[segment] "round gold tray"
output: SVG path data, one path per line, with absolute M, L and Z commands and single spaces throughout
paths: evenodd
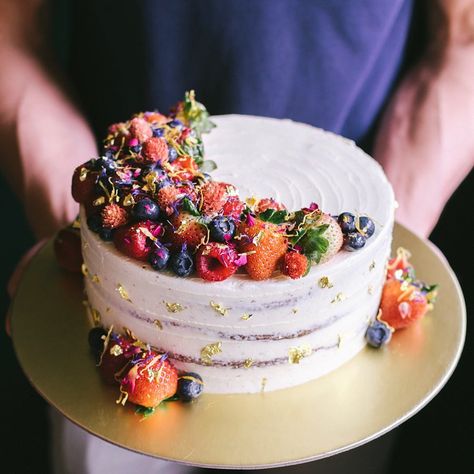
M 395 334 L 389 346 L 381 350 L 365 349 L 351 361 L 336 371 L 312 382 L 290 389 L 258 394 L 220 395 L 204 394 L 197 402 L 190 404 L 175 402 L 166 403 L 147 419 L 136 414 L 130 404 L 124 407 L 115 403 L 119 391 L 103 385 L 88 349 L 87 340 L 88 325 L 83 304 L 82 283 L 80 276 L 63 273 L 56 265 L 50 243 L 31 262 L 25 273 L 12 306 L 12 336 L 17 355 L 23 369 L 32 384 L 45 399 L 73 422 L 98 437 L 125 448 L 156 457 L 206 467 L 239 468 L 256 468 L 282 466 L 323 458 L 363 444 L 387 432 L 417 412 L 437 394 L 452 373 L 460 356 L 465 336 L 466 317 L 463 296 L 456 278 L 443 256 L 432 244 L 422 240 L 398 224 L 394 236 L 394 247 L 403 246 L 411 250 L 418 277 L 428 282 L 439 284 L 439 295 L 435 310 L 414 326 Z

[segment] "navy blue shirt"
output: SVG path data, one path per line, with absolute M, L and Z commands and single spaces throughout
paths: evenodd
M 125 119 L 134 112 L 157 108 L 164 111 L 181 98 L 185 90 L 195 89 L 199 100 L 206 104 L 212 114 L 229 113 L 255 114 L 303 121 L 361 141 L 373 124 L 396 79 L 402 59 L 412 11 L 412 0 L 167 0 L 117 0 L 111 1 L 75 0 L 72 11 L 71 43 L 68 53 L 68 68 L 86 112 L 97 132 L 102 136 L 108 123 Z

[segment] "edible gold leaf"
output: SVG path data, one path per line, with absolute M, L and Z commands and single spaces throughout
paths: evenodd
M 254 314 L 244 313 L 241 317 L 242 320 L 249 320 L 253 315 Z
M 172 313 L 176 313 L 181 311 L 184 309 L 182 305 L 178 303 L 165 302 L 166 307 L 168 311 Z
M 338 303 L 343 301 L 347 298 L 346 297 L 342 292 L 338 292 L 340 293 L 337 293 L 333 300 L 332 299 L 331 303 Z
M 100 196 L 100 197 L 94 200 L 93 203 L 94 206 L 99 206 L 105 203 L 105 198 L 104 196 Z
M 80 229 L 81 228 L 80 221 L 79 217 L 77 217 L 72 223 L 72 225 L 71 223 L 72 228 L 76 229 Z
M 308 345 L 300 345 L 302 346 L 292 347 L 289 350 L 289 355 L 288 359 L 290 364 L 299 364 L 300 360 L 305 357 L 311 355 L 312 351 L 311 347 Z
M 157 319 L 156 320 L 155 318 L 154 323 L 157 327 L 158 329 L 163 330 L 163 327 L 161 322 Z
M 86 180 L 87 176 L 87 175 L 89 171 L 87 168 L 83 167 L 80 169 L 79 180 L 82 182 Z
M 130 206 L 135 204 L 135 201 L 132 195 L 133 194 L 129 194 L 125 196 L 123 201 L 123 205 L 126 207 Z
M 368 294 L 371 295 L 373 294 L 374 290 L 372 286 L 370 284 L 368 287 Z
M 215 342 L 217 343 L 212 343 L 205 346 L 201 349 L 201 361 L 206 365 L 212 365 L 212 357 L 217 354 L 222 352 L 222 343 L 220 342 Z
M 295 314 L 300 310 L 297 308 L 293 308 L 292 310 L 293 314 Z
M 249 358 L 245 360 L 243 365 L 246 369 L 250 368 L 253 364 L 253 360 Z
M 327 276 L 324 276 L 319 279 L 318 284 L 320 288 L 332 288 L 333 286 L 333 284 L 332 284 Z
M 116 288 L 120 295 L 122 299 L 131 302 L 131 300 L 128 293 L 124 287 L 120 284 L 118 284 Z
M 119 344 L 114 344 L 110 349 L 110 354 L 117 357 L 118 356 L 122 354 L 123 354 L 123 350 Z
M 376 263 L 374 259 L 371 264 L 369 266 L 369 271 L 371 271 L 375 269 L 376 265 Z
M 96 274 L 95 274 L 91 277 L 91 281 L 94 283 L 100 283 L 100 280 L 98 275 Z
M 94 325 L 96 326 L 100 325 L 101 320 L 101 316 L 99 311 L 96 309 L 91 307 L 89 308 L 90 310 L 91 315 Z
M 221 304 L 210 301 L 210 305 L 216 312 L 222 316 L 224 316 L 228 313 L 229 309 L 230 308 L 226 308 L 222 305 Z
M 81 266 L 81 271 L 83 275 L 87 277 L 88 275 L 88 269 L 85 263 L 84 262 Z

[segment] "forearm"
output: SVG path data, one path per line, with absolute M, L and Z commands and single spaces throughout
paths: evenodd
M 2 153 L 0 160 L 0 169 L 15 192 L 20 196 L 33 229 L 38 237 L 50 236 L 60 225 L 74 218 L 77 208 L 70 195 L 70 182 L 73 170 L 77 165 L 91 157 L 96 153 L 94 138 L 87 124 L 55 79 L 48 74 L 36 50 L 18 34 L 18 28 L 14 36 L 2 28 L 3 38 L 0 47 L 0 63 L 9 67 L 3 67 L 0 73 L 0 142 Z
M 446 202 L 474 164 L 474 135 L 471 125 L 474 121 L 474 35 L 470 37 L 467 31 L 460 26 L 467 18 L 460 4 L 468 8 L 474 2 L 466 1 L 453 1 L 448 6 L 457 8 L 455 12 L 444 12 L 443 24 L 438 23 L 437 35 L 433 39 L 432 46 L 422 60 L 403 80 L 386 110 L 376 142 L 374 153 L 377 160 L 381 163 L 394 187 L 400 205 L 397 215 L 398 220 L 423 236 L 429 235 L 440 215 Z

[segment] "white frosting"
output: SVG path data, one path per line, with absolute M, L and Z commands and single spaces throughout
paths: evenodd
M 86 278 L 86 289 L 91 306 L 100 312 L 104 325 L 130 329 L 142 340 L 177 357 L 176 365 L 182 369 L 198 372 L 204 379 L 207 392 L 253 392 L 261 390 L 263 378 L 266 390 L 279 389 L 308 381 L 332 370 L 355 355 L 364 345 L 364 333 L 368 322 L 376 313 L 384 278 L 384 266 L 390 251 L 394 212 L 394 199 L 392 189 L 379 165 L 350 141 L 310 126 L 289 121 L 247 116 L 220 116 L 213 118 L 218 127 L 205 137 L 206 156 L 219 164 L 213 178 L 235 184 L 243 197 L 273 197 L 291 209 L 299 209 L 314 201 L 326 212 L 337 214 L 343 211 L 368 214 L 376 223 L 376 232 L 363 249 L 356 252 L 342 251 L 327 263 L 312 267 L 308 276 L 295 281 L 281 275 L 265 281 L 253 281 L 245 274 L 238 274 L 222 282 L 210 283 L 196 277 L 182 279 L 167 272 L 155 272 L 146 264 L 129 259 L 120 254 L 111 243 L 104 242 L 82 225 L 83 255 L 91 278 Z M 211 366 L 201 364 L 201 350 L 205 345 L 221 342 L 222 352 L 215 355 Z M 289 364 L 289 353 L 296 347 L 304 348 L 306 356 L 297 364 Z M 180 303 L 182 311 L 169 312 L 166 303 Z M 211 307 L 211 301 L 228 310 L 224 316 Z M 333 287 L 321 288 L 318 281 L 326 276 Z M 118 290 L 119 285 L 127 291 L 130 301 L 123 298 Z M 242 319 L 243 314 L 251 314 L 251 319 Z M 242 367 L 245 361 L 252 367 Z

